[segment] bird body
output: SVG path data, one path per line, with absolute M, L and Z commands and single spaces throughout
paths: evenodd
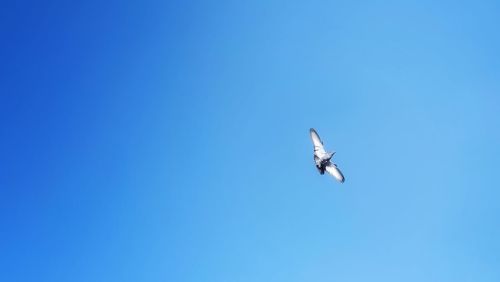
M 310 130 L 310 134 L 314 147 L 314 159 L 316 167 L 322 176 L 326 170 L 327 172 L 340 182 L 343 183 L 345 179 L 343 175 L 335 163 L 332 162 L 332 158 L 335 152 L 328 152 L 324 149 L 324 145 L 315 129 L 311 128 Z

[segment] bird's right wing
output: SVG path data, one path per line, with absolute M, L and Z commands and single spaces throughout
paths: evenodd
M 325 170 L 337 180 L 342 183 L 343 183 L 345 179 L 341 171 L 339 170 L 335 164 L 331 163 L 325 167 Z
M 314 147 L 314 153 L 320 158 L 326 154 L 326 152 L 323 146 L 323 143 L 320 138 L 315 129 L 311 128 L 310 130 L 310 134 Z

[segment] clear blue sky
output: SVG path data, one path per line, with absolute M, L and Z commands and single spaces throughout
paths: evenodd
M 220 282 L 281 281 L 500 281 L 500 183 L 498 173 L 500 150 L 500 5 L 495 1 L 423 1 L 79 1 L 12 1 L 4 3 L 0 12 L 1 53 L 0 116 L 0 281 L 124 281 Z M 337 151 L 335 159 L 347 178 L 343 185 L 317 173 L 313 163 L 309 127 L 316 127 L 329 149 Z

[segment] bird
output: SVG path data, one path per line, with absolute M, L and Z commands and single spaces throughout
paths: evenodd
M 314 146 L 314 160 L 316 167 L 322 176 L 326 171 L 338 181 L 344 184 L 345 178 L 335 163 L 332 162 L 332 158 L 335 152 L 329 152 L 325 151 L 323 143 L 320 138 L 318 134 L 314 128 L 310 128 L 310 136 Z

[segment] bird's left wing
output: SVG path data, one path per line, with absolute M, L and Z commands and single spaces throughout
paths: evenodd
M 345 179 L 341 171 L 339 170 L 335 164 L 331 163 L 325 167 L 325 170 L 337 180 L 342 183 L 343 183 Z
M 310 131 L 311 139 L 313 143 L 314 147 L 314 153 L 319 157 L 325 156 L 326 152 L 324 149 L 323 144 L 319 136 L 315 130 L 316 129 L 311 128 Z

